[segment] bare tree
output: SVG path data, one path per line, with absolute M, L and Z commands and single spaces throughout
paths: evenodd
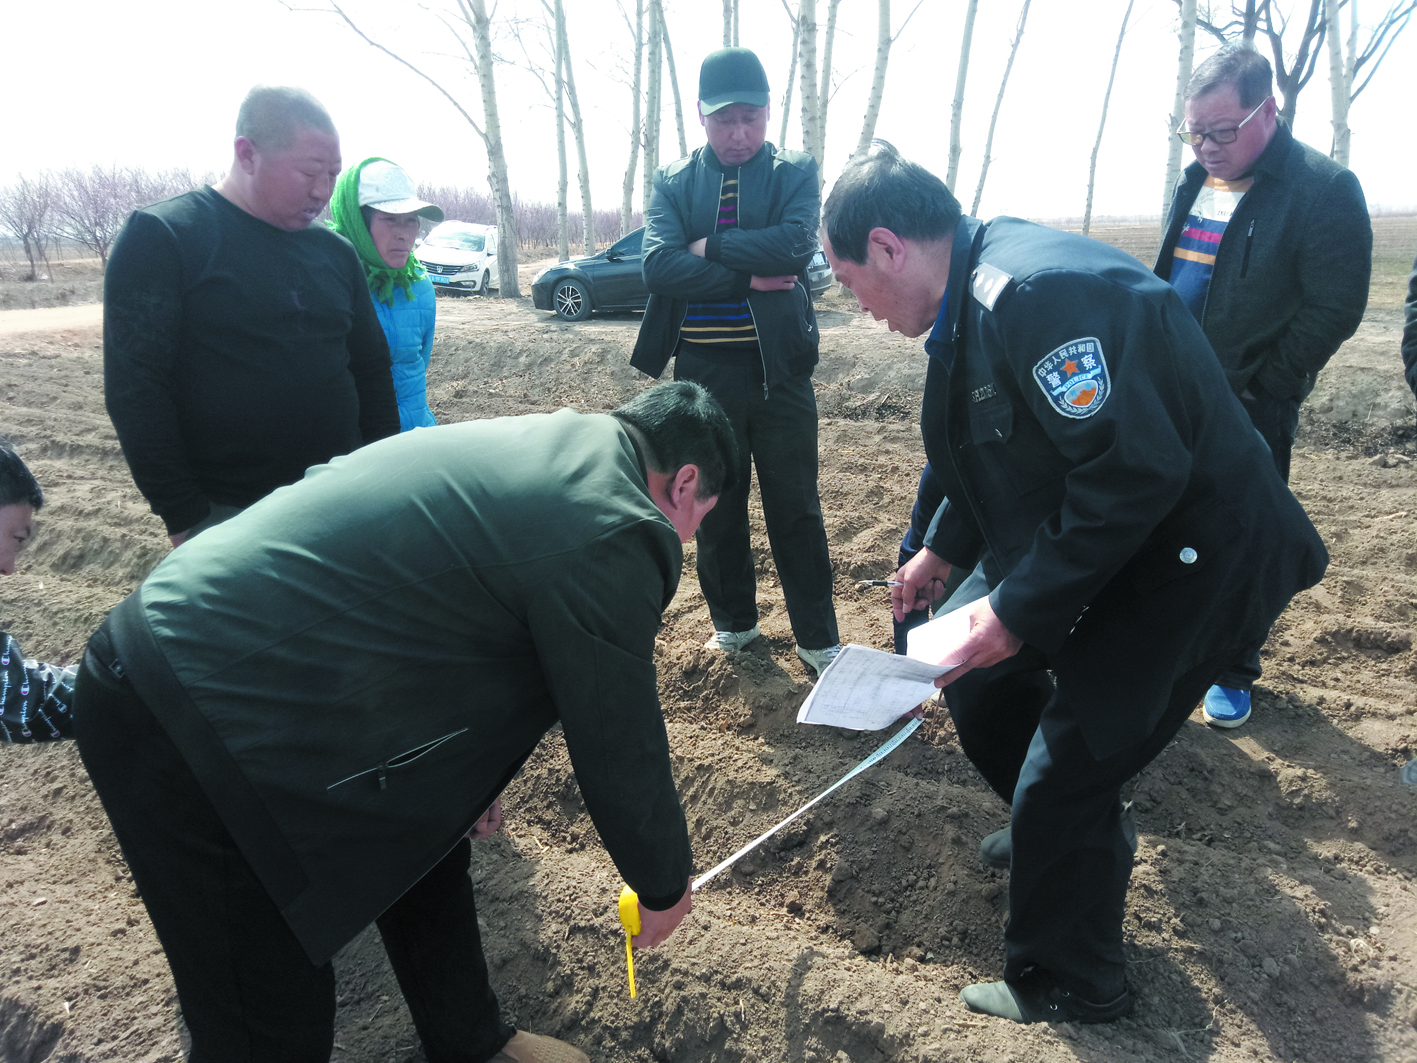
M 1161 225 L 1165 225 L 1173 192 L 1181 170 L 1182 143 L 1174 134 L 1184 120 L 1184 93 L 1192 75 L 1194 55 L 1196 20 L 1196 0 L 1178 0 L 1180 8 L 1179 41 L 1176 87 L 1172 111 L 1167 121 L 1166 136 L 1168 147 L 1167 163 L 1161 202 Z
M 792 24 L 793 30 L 793 38 L 791 58 L 781 110 L 780 134 L 777 143 L 782 146 L 786 146 L 791 104 L 799 56 L 800 30 L 800 23 L 796 14 L 792 10 L 786 0 L 781 0 L 783 8 Z
M 1279 114 L 1292 124 L 1297 108 L 1298 96 L 1313 74 L 1329 25 L 1326 0 L 1308 0 L 1307 15 L 1302 23 L 1279 9 L 1276 0 L 1245 0 L 1243 7 L 1236 3 L 1228 5 L 1231 19 L 1221 24 L 1208 9 L 1198 19 L 1198 27 L 1223 43 L 1235 38 L 1252 39 L 1261 35 L 1269 43 L 1276 88 L 1283 101 Z M 1417 7 L 1417 0 L 1399 0 L 1389 4 L 1385 13 L 1375 24 L 1366 46 L 1359 48 L 1356 42 L 1356 25 L 1351 32 L 1352 79 L 1370 62 L 1367 76 L 1359 87 L 1348 94 L 1350 104 L 1367 84 Z M 1354 0 L 1334 0 L 1338 9 Z
M 878 0 L 877 15 L 877 48 L 871 88 L 863 118 L 862 129 L 851 158 L 865 154 L 875 136 L 875 131 L 883 96 L 890 53 L 894 42 L 900 35 L 923 1 L 919 0 L 899 29 L 892 34 L 890 6 L 890 0 Z M 969 0 L 971 12 L 978 0 Z
M 592 204 L 586 145 L 585 130 L 576 90 L 569 47 L 569 34 L 564 17 L 564 12 L 558 0 L 558 10 L 562 11 L 559 23 L 560 46 L 564 60 L 564 71 L 567 100 L 571 108 L 572 126 L 578 155 L 579 181 L 582 202 L 583 230 L 583 249 L 586 256 L 595 252 L 594 215 Z
M 992 115 L 987 136 L 979 180 L 970 213 L 976 217 L 990 164 L 992 143 L 996 125 L 1012 66 L 1025 29 L 1026 20 L 1031 0 L 1024 0 L 1018 22 L 1015 36 L 1012 42 L 1009 55 Z
M 558 191 L 557 210 L 558 254 L 562 261 L 570 259 L 569 236 L 567 228 L 568 198 L 568 172 L 565 129 L 565 55 L 564 48 L 565 36 L 563 0 L 554 0 L 552 30 L 554 56 L 555 116 L 558 163 Z
M 31 281 L 41 279 L 41 271 L 47 276 L 49 265 L 45 246 L 50 236 L 50 218 L 52 190 L 47 174 L 31 180 L 20 175 L 14 185 L 0 190 L 0 225 L 21 242 L 29 267 L 29 272 L 25 279 Z
M 820 84 L 818 99 L 817 143 L 813 153 L 819 162 L 818 178 L 820 187 L 825 178 L 824 169 L 826 161 L 826 140 L 829 106 L 831 95 L 832 55 L 838 8 L 840 0 L 828 0 L 828 13 L 826 31 L 820 62 Z
M 968 0 L 963 31 L 961 41 L 955 92 L 951 108 L 950 151 L 946 182 L 947 188 L 954 189 L 962 147 L 961 137 L 963 108 L 968 67 L 972 43 L 972 35 L 978 0 Z
M 734 32 L 736 0 L 722 0 L 723 24 L 723 48 L 734 46 L 735 38 Z
M 820 112 L 818 95 L 816 46 L 817 42 L 816 0 L 799 0 L 798 7 L 799 75 L 800 115 L 803 150 L 814 155 L 819 139 Z M 819 168 L 822 160 L 818 157 Z
M 1118 37 L 1103 103 L 1097 136 L 1091 156 L 1085 210 L 1082 231 L 1085 236 L 1090 232 L 1096 165 L 1105 126 L 1106 118 L 1122 44 L 1127 28 L 1134 0 L 1128 0 Z
M 498 237 L 499 295 L 504 298 L 520 298 L 518 273 L 518 230 L 502 143 L 495 88 L 489 19 L 486 12 L 485 0 L 456 0 L 458 18 L 443 16 L 442 21 L 462 50 L 464 58 L 477 74 L 483 107 L 483 124 L 479 124 L 440 81 L 366 34 L 334 0 L 329 8 L 342 19 L 355 34 L 426 81 L 447 99 L 481 139 L 488 155 L 489 167 L 488 179 L 497 209 Z
M 630 232 L 634 190 L 641 136 L 641 71 L 643 64 L 644 26 L 644 0 L 636 0 L 636 16 L 632 30 L 634 38 L 634 64 L 632 80 L 632 102 L 630 155 L 622 187 L 621 226 L 621 237 Z
M 685 121 L 674 58 L 667 27 L 667 20 L 664 20 L 662 9 L 660 16 L 663 46 L 674 103 L 679 149 L 679 157 L 686 157 L 689 152 L 687 144 Z
M 68 168 L 50 178 L 53 227 L 56 234 L 79 244 L 97 255 L 105 270 L 108 251 L 127 217 L 138 204 L 138 195 L 149 180 L 141 171 L 123 169 L 115 165 L 106 168 L 96 165 L 88 170 Z
M 661 0 L 648 0 L 649 25 L 647 29 L 648 51 L 646 67 L 647 77 L 646 111 L 643 124 L 644 154 L 642 210 L 648 212 L 655 172 L 658 168 L 660 119 L 662 110 L 661 93 L 663 60 L 662 55 L 662 31 L 663 13 Z
M 1349 96 L 1352 72 L 1351 66 L 1345 70 L 1339 5 L 1331 0 L 1325 4 L 1326 27 L 1329 57 L 1329 75 L 1331 95 L 1331 121 L 1333 128 L 1331 156 L 1339 165 L 1347 167 L 1350 153 L 1350 131 L 1348 123 Z M 1356 27 L 1356 0 L 1350 0 L 1350 15 Z
M 1340 0 L 1326 6 L 1330 54 L 1330 78 L 1333 97 L 1334 131 L 1332 157 L 1342 165 L 1348 165 L 1351 132 L 1346 121 L 1352 104 L 1370 81 L 1395 41 L 1406 27 L 1417 5 L 1417 0 L 1404 0 L 1390 5 L 1371 30 L 1367 42 L 1360 48 L 1358 42 L 1359 25 L 1356 0 Z M 1336 55 L 1340 45 L 1338 12 L 1346 2 L 1349 6 L 1349 32 L 1346 43 L 1346 56 L 1340 60 Z M 1334 86 L 1335 64 L 1339 65 L 1340 88 Z M 1360 73 L 1366 65 L 1367 76 L 1354 87 Z

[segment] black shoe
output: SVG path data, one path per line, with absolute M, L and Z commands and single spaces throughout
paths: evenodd
M 1134 998 L 1127 988 L 1114 1000 L 1103 1004 L 1093 1003 L 1037 978 L 1029 978 L 1029 988 L 1015 986 L 1003 981 L 968 985 L 960 993 L 961 1000 L 972 1010 L 1008 1019 L 1023 1024 L 1040 1022 L 1059 1023 L 1063 1022 L 1096 1023 L 1112 1022 L 1127 1015 L 1133 1007 Z
M 979 857 L 986 866 L 1007 871 L 1011 867 L 1012 845 L 1010 826 L 988 835 L 980 842 Z M 1124 836 L 1133 854 L 1137 851 L 1139 843 L 1132 801 L 1123 803 L 1121 819 Z

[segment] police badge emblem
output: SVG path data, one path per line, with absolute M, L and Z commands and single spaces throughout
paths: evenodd
M 1092 416 L 1101 408 L 1110 392 L 1110 378 L 1099 339 L 1090 337 L 1070 341 L 1057 348 L 1037 363 L 1033 370 L 1034 379 L 1053 408 L 1064 416 L 1077 419 Z

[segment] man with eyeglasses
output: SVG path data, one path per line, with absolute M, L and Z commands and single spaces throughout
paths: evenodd
M 1270 63 L 1250 45 L 1232 42 L 1198 67 L 1185 90 L 1185 120 L 1176 135 L 1193 149 L 1197 161 L 1185 169 L 1176 187 L 1155 273 L 1172 284 L 1201 325 L 1253 425 L 1267 443 L 1279 473 L 1287 482 L 1300 402 L 1312 391 L 1318 372 L 1361 322 L 1367 301 L 1371 264 L 1372 229 L 1362 190 L 1354 174 L 1293 137 L 1287 122 L 1278 117 Z M 1259 643 L 1233 664 L 1206 693 L 1203 710 L 1206 722 L 1219 727 L 1238 727 L 1250 717 L 1251 686 L 1260 677 Z

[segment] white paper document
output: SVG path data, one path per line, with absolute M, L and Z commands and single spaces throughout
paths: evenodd
M 907 656 L 923 662 L 936 662 L 945 660 L 948 654 L 962 643 L 970 630 L 968 611 L 973 602 L 937 617 L 907 632 Z
M 950 669 L 855 644 L 848 644 L 826 669 L 799 710 L 796 722 L 830 725 L 860 730 L 877 730 L 888 726 L 936 693 L 933 680 Z

